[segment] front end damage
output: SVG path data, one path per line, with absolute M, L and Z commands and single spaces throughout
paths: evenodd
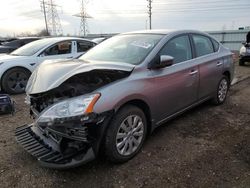
M 119 70 L 94 70 L 77 74 L 67 79 L 60 85 L 48 91 L 37 93 L 29 93 L 27 97 L 26 101 L 30 106 L 30 114 L 34 121 L 31 125 L 25 125 L 17 128 L 15 134 L 17 142 L 22 145 L 24 149 L 37 159 L 44 166 L 52 168 L 69 168 L 78 166 L 92 160 L 97 156 L 107 127 L 113 115 L 113 110 L 108 110 L 99 114 L 89 110 L 89 106 L 92 102 L 87 103 L 88 107 L 82 106 L 81 107 L 74 101 L 80 101 L 85 98 L 86 95 L 91 97 L 93 92 L 99 88 L 118 80 L 127 77 L 130 73 L 129 71 Z M 71 109 L 74 108 L 83 108 L 85 112 L 74 114 L 78 109 Z M 97 94 L 99 98 L 102 94 Z M 53 114 L 56 114 L 54 118 Z
M 100 144 L 109 121 L 112 116 L 112 111 L 110 111 L 99 115 L 93 114 L 87 116 L 83 116 L 75 119 L 57 122 L 53 127 L 45 126 L 43 127 L 36 124 L 26 125 L 17 128 L 15 133 L 17 142 L 22 145 L 25 150 L 33 156 L 44 166 L 52 168 L 70 168 L 78 166 L 86 163 L 94 159 L 98 154 Z

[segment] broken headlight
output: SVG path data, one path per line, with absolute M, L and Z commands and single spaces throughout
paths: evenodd
M 93 109 L 94 105 L 99 98 L 101 94 L 91 94 L 93 95 L 75 97 L 57 103 L 45 109 L 39 117 L 37 121 L 39 123 L 53 123 L 54 120 L 57 119 L 67 118 L 72 117 L 79 116 L 93 112 Z

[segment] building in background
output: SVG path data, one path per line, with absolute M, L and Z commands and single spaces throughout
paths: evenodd
M 215 31 L 210 31 L 206 32 L 208 33 L 223 44 L 223 45 L 231 50 L 235 51 L 239 51 L 240 47 L 242 46 L 242 42 L 246 42 L 246 36 L 250 29 L 245 28 L 244 30 L 233 30 Z

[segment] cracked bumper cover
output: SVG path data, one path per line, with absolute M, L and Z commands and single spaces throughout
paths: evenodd
M 76 125 L 62 122 L 57 126 L 64 129 L 54 129 L 49 127 L 43 128 L 34 124 L 28 125 L 24 125 L 16 129 L 15 134 L 16 139 L 19 144 L 23 146 L 24 149 L 38 160 L 41 165 L 47 167 L 60 169 L 71 168 L 82 165 L 96 158 L 98 154 L 99 148 L 107 127 L 111 117 L 112 117 L 112 112 L 109 112 L 104 115 L 98 116 L 101 118 L 91 118 L 87 121 L 82 122 L 82 124 L 76 126 Z M 79 127 L 84 128 L 79 130 Z

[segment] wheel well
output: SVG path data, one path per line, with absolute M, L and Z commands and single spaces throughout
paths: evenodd
M 231 79 L 230 72 L 228 71 L 226 71 L 222 74 L 227 77 L 228 77 L 229 81 L 231 81 Z
M 136 106 L 141 109 L 144 113 L 146 117 L 147 123 L 148 133 L 149 135 L 152 129 L 151 113 L 150 109 L 147 103 L 142 100 L 138 99 L 134 99 L 136 100 L 132 100 L 127 102 L 121 106 L 120 107 L 118 110 L 125 106 L 126 105 L 132 105 Z
M 28 69 L 24 67 L 18 66 L 14 67 L 13 67 L 6 70 L 3 74 L 0 80 L 1 80 L 1 83 L 0 83 L 2 87 L 2 84 L 3 80 L 2 79 L 5 74 L 9 71 L 13 69 L 18 68 L 23 69 L 31 74 L 32 72 Z

